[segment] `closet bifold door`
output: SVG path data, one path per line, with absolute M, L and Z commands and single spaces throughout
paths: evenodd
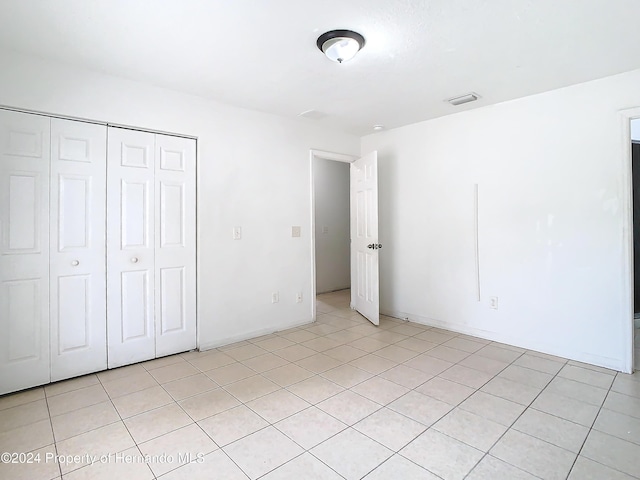
M 196 347 L 196 209 L 196 177 L 195 173 L 196 141 L 192 139 L 157 134 L 156 139 L 156 169 L 155 173 L 156 197 L 155 227 L 156 289 L 156 357 L 192 350 Z
M 50 217 L 51 232 L 50 249 L 50 280 L 51 382 L 107 368 L 106 335 L 106 265 L 105 250 L 106 154 L 107 126 L 53 118 L 51 122 L 51 150 Z
M 50 382 L 49 333 L 49 195 L 50 121 L 49 117 L 0 110 L 0 386 L 0 394 L 6 393 Z
M 107 177 L 107 319 L 108 367 L 113 368 L 155 358 L 154 269 L 154 222 L 155 200 L 154 181 L 155 159 L 155 137 L 152 133 L 108 127 Z

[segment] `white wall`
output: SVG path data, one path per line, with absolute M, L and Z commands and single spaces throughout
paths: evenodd
M 290 120 L 266 114 L 229 107 L 200 98 L 110 76 L 64 66 L 0 50 L 0 105 L 190 135 L 198 136 L 198 220 L 199 224 L 198 247 L 200 345 L 205 348 L 311 321 L 311 267 L 309 149 L 318 149 L 349 154 L 357 153 L 359 143 L 356 137 L 319 129 L 308 119 Z M 243 239 L 237 242 L 232 239 L 232 226 L 243 226 Z M 291 238 L 291 225 L 302 225 L 302 237 Z M 280 295 L 280 303 L 271 304 L 271 292 L 278 290 Z M 303 291 L 303 303 L 295 304 L 296 294 Z
M 350 287 L 350 215 L 349 211 L 350 199 L 349 163 L 316 158 L 313 162 L 314 175 L 315 213 L 315 249 L 316 271 L 316 293 L 322 293 Z
M 381 253 L 381 310 L 393 315 L 621 370 L 630 360 L 629 332 L 631 319 L 628 285 L 631 260 L 627 251 L 629 210 L 625 191 L 628 179 L 623 157 L 622 121 L 619 110 L 640 105 L 640 71 L 632 72 L 416 124 L 362 138 L 361 154 L 378 149 L 380 188 L 380 242 L 386 246 Z M 477 298 L 474 228 L 474 186 L 479 184 L 479 261 L 481 302 Z M 489 309 L 489 296 L 499 296 L 499 310 Z
M 639 141 L 640 141 L 640 119 L 635 119 L 631 121 L 631 136 L 632 140 Z

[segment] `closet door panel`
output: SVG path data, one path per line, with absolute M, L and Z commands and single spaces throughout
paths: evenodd
M 163 356 L 196 348 L 196 208 L 196 171 L 196 140 L 164 135 L 156 135 L 156 156 L 157 162 L 155 172 L 156 194 L 156 233 L 155 237 L 156 257 L 156 356 Z
M 50 382 L 49 362 L 49 173 L 50 141 L 50 119 L 43 116 L 0 110 L 0 333 L 0 394 Z
M 51 119 L 51 162 L 51 296 L 50 308 L 51 330 L 51 376 L 54 381 L 105 369 L 107 365 L 106 338 L 106 243 L 105 235 L 106 183 L 106 126 L 67 120 Z
M 107 192 L 107 305 L 108 353 L 108 367 L 112 368 L 154 358 L 156 354 L 155 343 L 155 313 L 154 296 L 155 286 L 154 263 L 154 219 L 155 197 L 154 172 L 155 162 L 155 134 L 109 127 L 108 132 Z
M 148 317 L 151 311 L 151 307 L 153 292 L 149 289 L 150 281 L 150 275 L 148 270 L 131 270 L 121 272 L 121 294 L 120 298 L 122 306 L 121 326 L 122 334 L 122 339 L 124 343 L 137 340 L 143 341 L 147 338 L 153 338 L 153 331 L 149 329 L 149 325 L 152 324 L 152 319 Z

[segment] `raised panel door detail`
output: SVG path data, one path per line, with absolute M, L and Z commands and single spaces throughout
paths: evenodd
M 37 278 L 28 280 L 10 281 L 4 283 L 5 294 L 8 301 L 7 315 L 8 323 L 7 339 L 8 349 L 7 361 L 10 363 L 39 358 L 41 354 L 40 347 L 40 330 L 42 303 L 41 305 L 40 285 L 41 281 Z
M 39 158 L 43 157 L 43 151 L 42 132 L 9 130 L 7 136 L 8 140 L 5 152 L 7 155 L 17 156 Z
M 59 160 L 82 162 L 91 163 L 91 143 L 90 139 L 84 138 L 75 138 L 63 135 L 60 135 L 58 140 L 59 144 Z
M 155 190 L 156 200 L 154 214 L 155 275 L 156 287 L 155 303 L 156 321 L 156 352 L 158 356 L 182 352 L 196 347 L 196 316 L 195 312 L 196 294 L 196 230 L 195 215 L 196 193 L 196 140 L 159 134 L 155 138 L 156 149 Z
M 185 152 L 181 150 L 172 150 L 160 147 L 160 169 L 166 170 L 181 171 L 181 172 L 185 171 L 185 163 L 184 158 Z
M 122 237 L 121 244 L 123 249 L 131 248 L 144 247 L 149 245 L 149 241 L 148 237 L 149 233 L 149 182 L 143 181 L 132 181 L 122 180 L 121 189 L 122 193 L 121 206 L 122 216 L 121 223 Z
M 184 187 L 182 183 L 176 183 L 160 182 L 160 203 L 161 207 L 160 214 L 160 233 L 161 237 L 160 242 L 162 247 L 171 246 L 184 246 L 184 220 L 185 210 Z
M 59 251 L 63 252 L 71 249 L 89 247 L 90 226 L 91 222 L 90 214 L 91 196 L 91 178 L 73 175 L 59 175 L 58 189 L 59 193 L 59 217 L 58 221 Z M 102 216 L 103 212 L 93 212 L 94 218 Z
M 373 233 L 372 228 L 374 224 L 374 219 L 373 217 L 374 213 L 374 209 L 370 207 L 372 206 L 374 200 L 373 196 L 373 192 L 371 189 L 367 189 L 365 193 L 366 198 L 365 205 L 365 235 L 367 239 L 371 239 L 373 237 Z
M 122 154 L 121 161 L 121 165 L 126 167 L 143 168 L 149 168 L 149 148 L 144 145 L 130 145 L 124 142 L 121 145 Z
M 160 271 L 161 309 L 160 313 L 161 331 L 163 334 L 171 332 L 181 331 L 185 331 L 185 300 L 184 281 L 185 267 L 176 267 L 174 268 L 162 268 Z
M 373 165 L 367 164 L 364 168 L 364 181 L 371 181 L 374 177 L 374 169 Z
M 121 319 L 122 343 L 142 337 L 147 337 L 150 333 L 147 328 L 149 317 L 148 312 L 150 292 L 147 271 L 130 271 L 121 273 L 122 283 L 121 295 L 122 315 Z
M 351 229 L 352 285 L 356 293 L 352 297 L 352 307 L 376 325 L 379 325 L 379 300 L 378 257 L 380 250 L 378 246 L 378 218 L 377 205 L 378 197 L 377 174 L 377 153 L 373 152 L 352 163 L 350 171 L 351 207 Z
M 57 301 L 58 309 L 58 318 L 63 320 L 58 323 L 58 353 L 63 354 L 74 350 L 90 348 L 89 342 L 91 325 L 91 275 L 62 276 L 58 278 L 58 297 Z
M 35 173 L 16 174 L 9 175 L 8 207 L 9 212 L 8 225 L 8 250 L 12 253 L 37 253 L 40 248 L 39 241 L 39 226 L 40 204 L 39 197 L 41 176 Z
M 375 259 L 374 254 L 358 252 L 357 257 L 358 266 L 357 271 L 357 296 L 364 301 L 370 302 L 374 300 L 374 296 L 372 278 L 373 269 L 375 265 Z
M 362 299 L 366 298 L 366 287 L 367 283 L 366 272 L 366 267 L 367 263 L 366 258 L 366 254 L 359 251 L 357 254 L 357 270 L 356 268 L 357 276 L 357 297 L 362 298 Z
M 106 206 L 106 126 L 70 120 L 52 119 L 51 178 L 51 201 L 50 214 L 52 233 L 50 274 L 51 288 L 49 305 L 51 324 L 50 338 L 51 350 L 51 376 L 53 381 L 101 370 L 107 368 L 106 321 L 106 255 L 105 244 Z
M 49 227 L 50 128 L 51 120 L 47 117 L 0 109 L 0 395 L 48 382 L 50 378 L 49 351 L 49 269 L 50 265 L 49 246 L 50 242 Z
M 366 227 L 366 207 L 367 209 L 366 200 L 366 191 L 358 191 L 356 194 L 356 221 L 357 235 L 359 238 L 363 238 L 367 236 Z
M 156 166 L 155 134 L 109 126 L 108 131 L 107 188 L 107 304 L 108 367 L 113 368 L 154 358 L 156 354 L 155 341 L 156 306 L 155 301 L 157 281 L 155 274 L 155 209 L 157 192 L 154 179 Z
M 365 263 L 365 271 L 364 275 L 365 279 L 365 299 L 368 303 L 374 301 L 373 283 L 374 279 L 374 265 L 376 260 L 373 253 L 369 253 L 365 255 L 366 262 Z
M 358 191 L 356 195 L 356 218 L 357 236 L 360 238 L 364 238 L 369 239 L 373 237 L 372 227 L 374 220 L 372 217 L 374 213 L 373 209 L 369 207 L 373 201 L 373 193 L 370 189 Z

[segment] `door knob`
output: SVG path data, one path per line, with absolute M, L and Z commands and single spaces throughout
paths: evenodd
M 375 244 L 370 244 L 366 247 L 370 249 L 375 249 Z
M 78 266 L 80 262 L 77 260 L 73 260 L 71 263 L 72 266 Z
M 136 257 L 132 257 L 131 260 L 132 263 L 136 263 L 138 262 L 138 258 Z
M 369 244 L 367 247 L 367 248 L 372 249 L 380 249 L 382 248 L 382 244 Z

